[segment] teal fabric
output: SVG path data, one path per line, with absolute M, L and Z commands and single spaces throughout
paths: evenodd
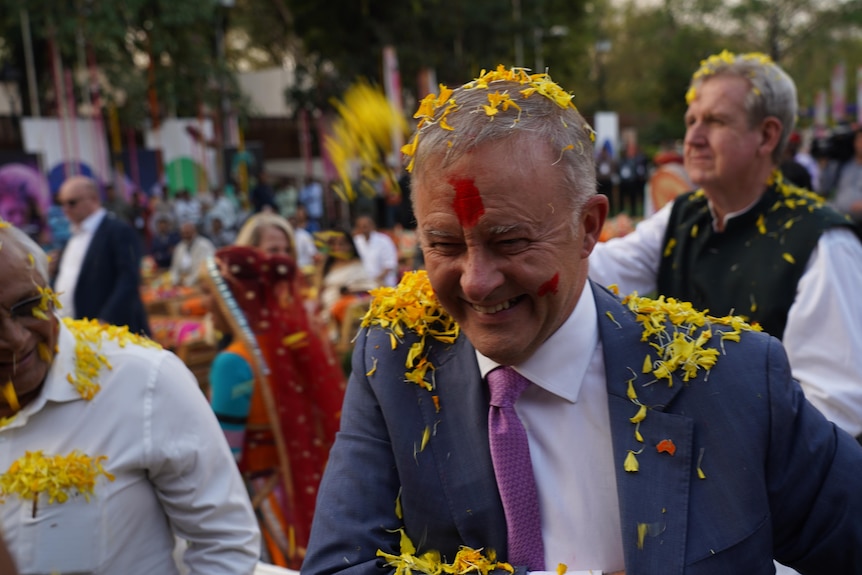
M 251 367 L 245 359 L 239 355 L 231 352 L 223 351 L 217 355 L 212 363 L 209 375 L 210 385 L 210 403 L 227 438 L 234 456 L 238 459 L 241 454 L 243 444 L 242 440 L 250 407 L 254 381 L 253 374 Z

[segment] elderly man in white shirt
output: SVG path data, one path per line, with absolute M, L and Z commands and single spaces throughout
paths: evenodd
M 80 320 L 59 320 L 54 312 L 56 297 L 48 286 L 46 254 L 22 232 L 8 224 L 0 227 L 0 265 L 9 275 L 0 290 L 0 380 L 7 382 L 0 403 L 0 482 L 4 497 L 0 512 L 4 538 L 21 573 L 121 573 L 125 575 L 175 574 L 179 571 L 172 555 L 177 537 L 190 542 L 182 558 L 191 575 L 252 574 L 259 555 L 259 532 L 247 493 L 220 428 L 193 376 L 178 358 L 151 341 L 114 326 Z
M 204 261 L 215 252 L 215 246 L 210 240 L 198 234 L 195 224 L 187 221 L 181 224 L 180 229 L 181 240 L 174 249 L 170 272 L 172 285 L 193 286 L 197 284 L 199 271 Z
M 387 235 L 376 230 L 375 222 L 370 216 L 362 215 L 356 218 L 355 225 L 356 233 L 353 238 L 358 252 L 369 277 L 381 286 L 395 286 L 398 281 L 398 250 L 393 240 Z

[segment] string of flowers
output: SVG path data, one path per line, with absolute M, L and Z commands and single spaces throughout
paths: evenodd
M 406 371 L 405 379 L 423 387 L 431 392 L 434 388 L 433 381 L 428 379 L 429 370 L 433 372 L 434 367 L 428 360 L 425 348 L 428 337 L 447 344 L 454 343 L 460 332 L 460 327 L 439 303 L 428 279 L 426 270 L 406 272 L 399 284 L 394 287 L 382 287 L 371 290 L 372 300 L 368 310 L 361 323 L 361 327 L 378 326 L 389 331 L 392 350 L 402 341 L 406 331 L 411 331 L 419 336 L 419 340 L 410 346 L 405 362 Z M 372 375 L 377 365 L 366 375 Z

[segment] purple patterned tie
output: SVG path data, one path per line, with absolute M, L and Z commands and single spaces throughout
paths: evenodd
M 515 566 L 526 566 L 529 571 L 544 571 L 544 552 L 541 529 L 541 522 L 537 490 L 531 462 L 527 434 L 514 408 L 514 403 L 531 382 L 509 367 L 499 367 L 488 373 L 487 378 L 491 394 L 489 417 L 489 433 L 491 453 L 497 482 L 506 518 L 508 538 L 508 562 Z

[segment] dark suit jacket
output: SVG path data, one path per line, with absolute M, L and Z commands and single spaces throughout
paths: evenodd
M 669 387 L 664 381 L 643 387 L 653 376 L 640 374 L 645 355 L 653 349 L 641 341 L 642 327 L 615 296 L 593 283 L 605 359 L 611 423 L 627 575 L 730 574 L 773 574 L 773 558 L 812 573 L 862 573 L 862 448 L 806 402 L 798 385 L 792 380 L 784 351 L 777 339 L 760 333 L 743 332 L 741 343 L 725 341 L 725 351 L 707 376 Z M 398 527 L 403 525 L 420 553 L 436 548 L 450 563 L 460 545 L 497 550 L 500 560 L 507 557 L 506 523 L 494 476 L 487 430 L 488 391 L 480 376 L 473 348 L 463 335 L 451 347 L 436 342 L 429 346 L 440 410 L 436 411 L 431 392 L 404 380 L 405 358 L 414 340 L 409 336 L 392 351 L 388 332 L 376 327 L 363 331 L 357 340 L 341 425 L 321 487 L 303 575 L 390 573 L 375 555 L 377 549 L 400 554 Z M 639 409 L 625 396 L 631 369 L 639 375 L 635 383 L 639 400 L 651 408 L 639 429 L 646 443 L 637 443 L 630 419 Z M 643 448 L 636 473 L 622 471 L 627 452 Z M 654 448 L 661 439 L 672 439 L 677 449 L 673 457 Z M 641 549 L 638 545 L 638 523 L 651 526 Z M 435 430 L 423 451 L 419 449 L 425 427 Z M 404 521 L 396 517 L 395 506 L 400 493 Z M 718 326 L 711 344 L 720 347 Z M 697 471 L 699 463 L 707 477 L 699 479 Z
M 130 331 L 149 335 L 150 331 L 145 310 L 140 295 L 140 276 L 141 248 L 139 239 L 134 229 L 111 214 L 106 214 L 93 236 L 84 259 L 76 285 L 74 298 L 76 318 L 98 319 L 107 323 L 121 326 L 127 325 Z M 62 265 L 63 251 L 58 265 Z

